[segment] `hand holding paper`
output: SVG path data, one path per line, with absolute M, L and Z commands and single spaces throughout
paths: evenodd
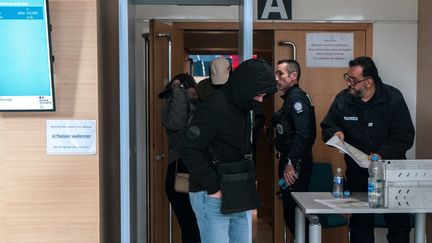
M 342 142 L 337 136 L 334 136 L 325 143 L 328 145 L 337 148 L 341 151 L 349 155 L 360 167 L 364 168 L 368 168 L 370 162 L 368 157 L 369 156 L 364 153 L 346 142 Z

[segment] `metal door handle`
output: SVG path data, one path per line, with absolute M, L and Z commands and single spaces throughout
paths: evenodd
M 157 161 L 163 160 L 162 159 L 166 156 L 163 154 L 159 155 L 156 155 L 155 158 Z
M 170 33 L 165 33 L 165 32 L 163 33 L 158 33 L 157 32 L 156 37 L 162 38 L 166 38 L 168 42 L 168 83 L 171 79 L 171 53 L 172 43 Z
M 297 58 L 297 49 L 295 43 L 294 43 L 290 41 L 279 41 L 279 45 L 282 46 L 291 46 L 293 50 L 293 59 L 296 60 Z

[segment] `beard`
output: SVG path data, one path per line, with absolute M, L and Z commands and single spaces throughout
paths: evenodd
M 366 92 L 366 90 L 365 89 L 355 90 L 354 88 L 348 87 L 348 92 L 352 97 L 357 98 L 361 98 Z

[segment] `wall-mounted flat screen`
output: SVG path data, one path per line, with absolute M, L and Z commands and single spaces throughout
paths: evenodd
M 0 111 L 54 111 L 55 107 L 52 63 L 49 16 L 48 9 L 48 0 L 0 0 Z

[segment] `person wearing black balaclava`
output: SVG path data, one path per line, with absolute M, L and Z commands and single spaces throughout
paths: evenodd
M 245 159 L 246 136 L 248 115 L 251 110 L 259 108 L 264 96 L 277 92 L 277 87 L 272 68 L 263 60 L 250 59 L 240 64 L 238 68 L 230 76 L 228 81 L 220 91 L 213 94 L 203 101 L 195 113 L 188 130 L 185 135 L 180 152 L 181 157 L 190 173 L 190 181 L 189 194 L 192 206 L 197 218 L 202 242 L 209 243 L 252 243 L 251 210 L 260 207 L 260 202 L 256 193 L 253 161 Z M 226 174 L 227 173 L 235 170 L 235 174 Z

